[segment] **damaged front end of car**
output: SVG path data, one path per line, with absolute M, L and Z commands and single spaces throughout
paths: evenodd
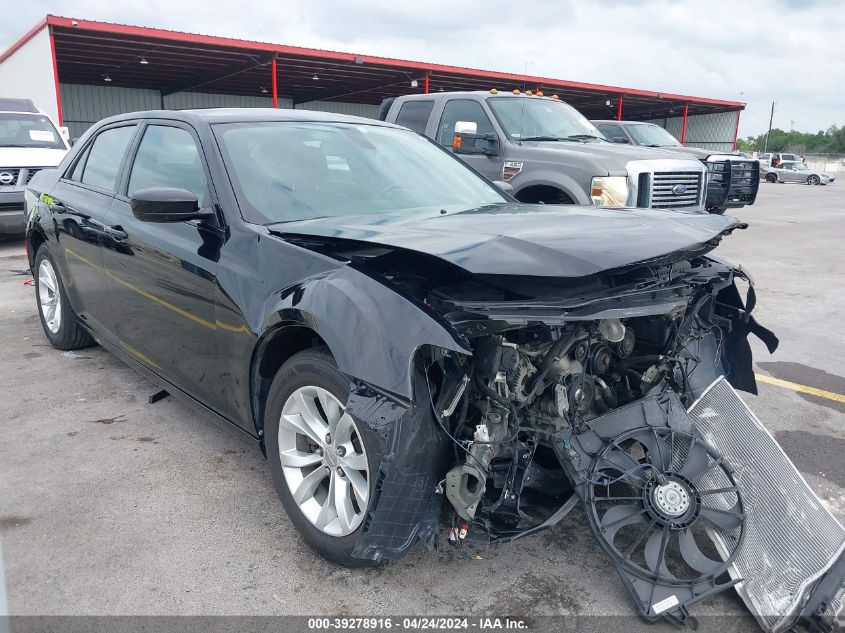
M 780 631 L 802 616 L 821 631 L 841 601 L 843 529 L 814 496 L 790 462 L 732 388 L 757 393 L 747 336 L 754 333 L 773 353 L 778 339 L 754 319 L 755 290 L 746 272 L 705 255 L 708 249 L 693 249 L 577 278 L 469 273 L 428 255 L 348 241 L 290 237 L 294 241 L 346 261 L 366 275 L 379 280 L 441 322 L 461 344 L 452 349 L 422 344 L 411 364 L 413 399 L 404 402 L 366 383 L 356 382 L 346 409 L 378 438 L 383 448 L 374 496 L 354 553 L 364 559 L 400 559 L 418 539 L 433 548 L 446 507 L 449 538 L 509 542 L 553 526 L 580 502 L 593 534 L 614 565 L 642 618 L 684 624 L 694 603 L 735 586 L 765 630 Z M 765 482 L 770 472 L 780 472 L 781 487 Z M 805 516 L 803 528 L 794 527 L 795 516 Z M 813 592 L 827 586 L 824 600 Z

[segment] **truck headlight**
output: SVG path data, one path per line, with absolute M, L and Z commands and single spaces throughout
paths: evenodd
M 628 198 L 628 191 L 629 189 L 627 177 L 621 176 L 600 176 L 592 178 L 591 185 L 591 198 L 594 205 L 599 206 L 626 206 Z

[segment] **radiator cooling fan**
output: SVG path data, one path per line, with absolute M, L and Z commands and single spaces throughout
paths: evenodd
M 695 436 L 669 427 L 646 426 L 633 429 L 605 441 L 582 478 L 581 494 L 592 530 L 638 601 L 641 615 L 650 620 L 662 617 L 678 621 L 685 621 L 691 604 L 736 583 L 725 576 L 724 583 L 720 580 L 742 544 L 745 518 L 742 498 L 730 467 L 714 449 Z

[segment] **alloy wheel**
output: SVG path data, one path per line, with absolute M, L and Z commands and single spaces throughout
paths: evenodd
M 38 295 L 41 313 L 49 331 L 53 334 L 57 334 L 61 326 L 62 310 L 61 297 L 56 273 L 51 263 L 48 259 L 43 259 L 39 265 L 38 274 Z
M 817 176 L 813 175 L 808 178 L 808 184 L 813 185 L 818 185 L 819 183 L 819 179 Z
M 326 534 L 338 537 L 352 534 L 362 523 L 368 504 L 370 486 L 367 454 L 353 419 L 337 398 L 326 389 L 315 386 L 305 386 L 292 393 L 283 405 L 278 434 L 279 457 L 285 479 L 294 501 L 302 513 L 313 525 Z

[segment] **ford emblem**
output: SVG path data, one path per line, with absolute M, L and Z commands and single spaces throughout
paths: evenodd
M 14 180 L 14 174 L 8 171 L 0 172 L 0 185 L 8 185 L 13 184 Z
M 676 195 L 682 195 L 686 193 L 687 189 L 686 185 L 680 184 L 676 184 L 672 189 L 673 194 Z

